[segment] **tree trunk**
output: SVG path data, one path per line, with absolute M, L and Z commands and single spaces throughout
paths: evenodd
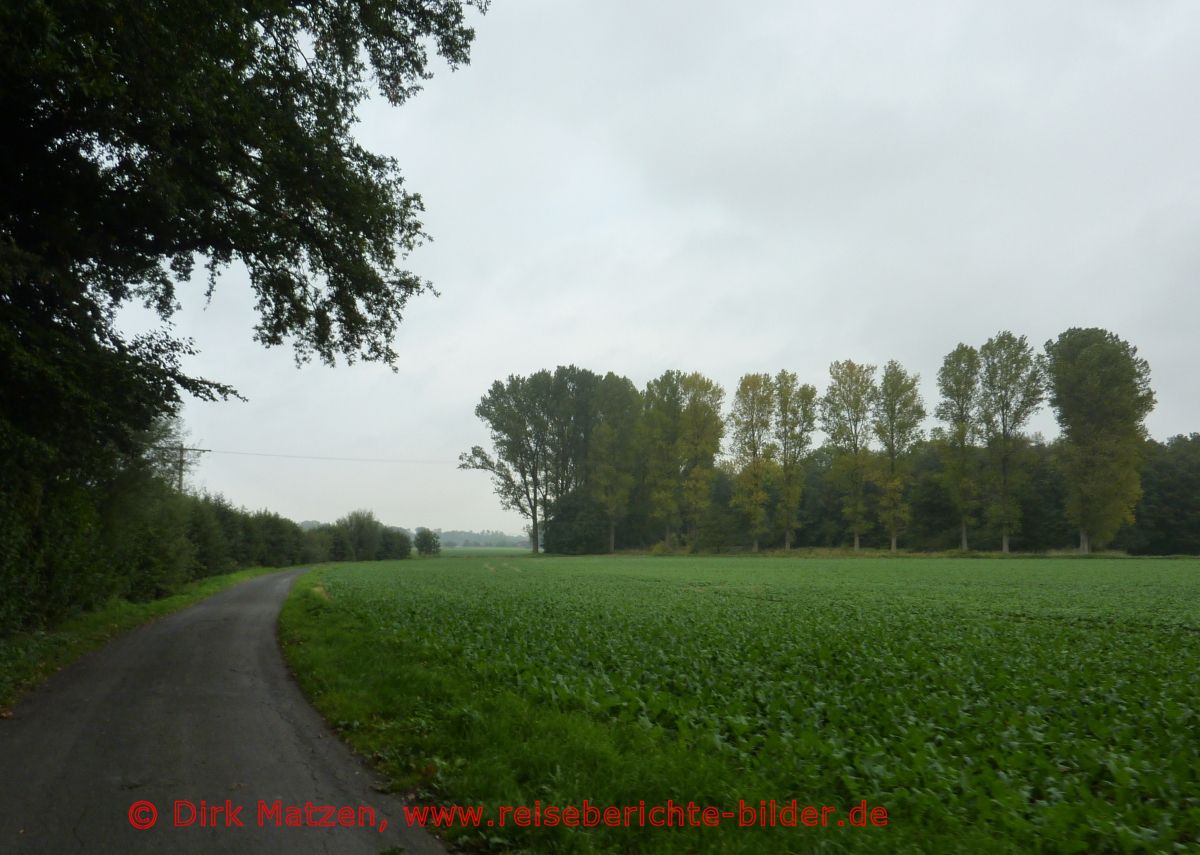
M 759 541 L 756 535 L 753 539 L 752 551 L 756 553 L 759 551 Z
M 860 537 L 859 532 L 855 531 L 854 534 L 854 545 L 853 547 L 854 551 L 859 551 L 860 547 Z
M 1002 471 L 1001 490 L 1002 534 L 1002 553 L 1009 553 L 1008 516 L 1009 512 L 1008 499 L 1008 474 L 1007 435 L 1001 439 L 1004 444 L 1002 448 L 1001 467 Z
M 891 535 L 891 552 L 897 552 L 897 536 L 894 530 Z
M 1089 536 L 1087 530 L 1080 528 L 1080 552 L 1083 554 L 1090 554 L 1090 549 Z
M 608 550 L 610 554 L 615 553 L 615 522 L 610 521 L 609 528 L 609 546 Z
M 785 551 L 791 549 L 792 535 L 791 529 L 789 528 L 785 530 Z
M 532 554 L 539 554 L 539 529 L 537 516 L 536 513 L 532 516 L 531 535 Z
M 967 532 L 967 524 L 966 519 L 964 516 L 961 521 L 961 550 L 965 552 L 969 550 Z

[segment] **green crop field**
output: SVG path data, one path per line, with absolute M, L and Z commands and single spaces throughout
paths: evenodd
M 550 851 L 712 851 L 1137 852 L 1200 850 L 1200 560 L 1024 559 L 541 558 L 481 553 L 415 561 L 322 567 L 299 580 L 280 620 L 286 654 L 302 685 L 338 730 L 418 803 L 485 805 L 493 818 L 501 805 L 649 805 L 691 801 L 727 810 L 763 799 L 848 809 L 863 802 L 887 809 L 886 827 L 739 828 L 735 819 L 714 828 L 519 828 L 454 829 L 447 835 L 464 847 Z

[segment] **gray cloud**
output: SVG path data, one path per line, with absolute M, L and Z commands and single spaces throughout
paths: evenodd
M 208 456 L 196 480 L 242 504 L 271 507 L 295 518 L 329 519 L 363 505 L 396 524 L 520 529 L 519 519 L 498 509 L 484 475 L 457 471 L 449 460 L 487 436 L 471 410 L 492 379 L 567 362 L 626 374 L 640 385 L 670 366 L 704 371 L 731 388 L 743 372 L 788 368 L 822 388 L 831 359 L 898 360 L 921 373 L 930 410 L 940 358 L 960 340 L 978 344 L 1005 327 L 1041 343 L 1069 326 L 1106 326 L 1132 341 L 1150 361 L 1160 404 L 1148 423 L 1157 437 L 1200 429 L 1200 400 L 1195 393 L 1199 196 L 1200 114 L 1190 107 L 1200 82 L 1200 11 L 1193 4 L 881 3 L 573 3 L 504 1 L 479 21 L 473 63 L 457 74 L 440 74 L 415 101 L 396 111 L 372 101 L 359 129 L 366 146 L 395 155 L 428 206 L 427 227 L 436 240 L 411 258 L 412 267 L 435 281 L 444 296 L 414 301 L 398 344 L 400 368 L 295 366 L 285 350 L 265 351 L 249 340 L 253 309 L 239 270 L 222 277 L 212 307 L 188 298 L 177 324 L 204 349 L 191 368 L 235 384 L 252 399 L 249 404 L 189 405 L 186 415 L 196 439 L 213 448 L 448 461 L 438 464 L 351 464 Z M 1045 410 L 1036 427 L 1053 435 L 1053 418 Z

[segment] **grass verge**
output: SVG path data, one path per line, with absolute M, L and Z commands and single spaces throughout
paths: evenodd
M 233 573 L 210 577 L 189 583 L 174 595 L 147 602 L 131 602 L 117 597 L 98 609 L 70 617 L 52 629 L 18 634 L 0 640 L 0 714 L 12 705 L 18 697 L 47 679 L 51 674 L 85 654 L 102 646 L 115 637 L 143 624 L 172 613 L 246 580 L 269 573 L 278 572 L 279 568 L 252 568 Z

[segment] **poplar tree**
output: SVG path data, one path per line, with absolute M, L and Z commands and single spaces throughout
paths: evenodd
M 860 549 L 860 537 L 866 521 L 866 504 L 865 493 L 870 452 L 871 426 L 871 412 L 877 393 L 874 376 L 877 367 L 847 360 L 833 362 L 830 367 L 830 384 L 821 402 L 821 424 L 835 453 L 833 466 L 835 475 L 840 479 L 846 491 L 842 514 L 852 530 L 854 550 Z
M 641 398 L 637 389 L 628 379 L 609 372 L 600 382 L 597 395 L 597 420 L 588 449 L 591 493 L 605 513 L 608 523 L 608 552 L 615 552 L 616 527 L 628 512 L 629 502 L 635 481 L 634 471 L 636 464 L 636 436 Z
M 676 370 L 669 370 L 648 382 L 643 397 L 642 435 L 645 455 L 646 485 L 649 501 L 649 516 L 662 527 L 665 545 L 669 547 L 681 520 L 682 488 L 680 481 L 680 467 L 679 452 L 683 405 L 682 374 Z
M 732 504 L 746 514 L 754 552 L 758 551 L 760 537 L 767 532 L 768 479 L 777 448 L 773 440 L 772 432 L 775 404 L 775 391 L 769 374 L 746 374 L 740 379 L 728 420 L 732 454 L 737 467 Z
M 941 435 L 944 454 L 944 483 L 959 516 L 961 537 L 960 546 L 963 551 L 969 550 L 968 527 L 978 503 L 975 453 L 977 440 L 980 434 L 979 403 L 980 392 L 979 383 L 980 364 L 978 350 L 961 342 L 944 360 L 938 374 L 938 383 L 941 399 L 935 411 L 936 417 L 947 424 Z
M 799 384 L 797 375 L 782 369 L 774 378 L 774 436 L 778 457 L 779 489 L 779 512 L 783 527 L 785 551 L 791 548 L 793 533 L 797 526 L 799 510 L 803 495 L 804 475 L 804 462 L 811 443 L 811 434 L 815 427 L 817 391 L 811 384 Z
M 880 502 L 881 515 L 889 531 L 891 552 L 897 550 L 898 531 L 909 519 L 909 507 L 904 498 L 907 485 L 911 475 L 909 458 L 912 448 L 922 437 L 920 425 L 926 414 L 923 402 L 918 390 L 919 375 L 906 373 L 897 361 L 891 360 L 885 366 L 874 403 L 872 427 L 883 451 L 882 494 Z
M 693 529 L 708 505 L 715 460 L 724 432 L 724 423 L 721 413 L 724 391 L 716 382 L 696 372 L 687 374 L 671 369 L 648 384 L 644 397 L 644 435 L 647 452 L 647 476 L 652 516 L 664 526 L 664 542 L 669 546 L 677 529 Z
M 711 487 L 715 473 L 716 458 L 720 451 L 725 428 L 722 412 L 725 390 L 717 383 L 695 371 L 682 377 L 683 406 L 681 421 L 679 460 L 682 479 L 681 507 L 684 523 L 693 542 L 699 521 L 710 504 Z
M 1014 471 L 1015 457 L 1023 439 L 1022 429 L 1038 408 L 1044 396 L 1044 381 L 1042 368 L 1025 336 L 1016 337 L 1011 332 L 1003 331 L 987 341 L 980 349 L 980 382 L 979 415 L 984 438 L 991 455 L 998 492 L 991 508 L 991 517 L 1001 526 L 1002 552 L 1009 552 L 1011 534 L 1019 523 L 1019 507 L 1013 495 L 1013 482 L 1018 473 Z

